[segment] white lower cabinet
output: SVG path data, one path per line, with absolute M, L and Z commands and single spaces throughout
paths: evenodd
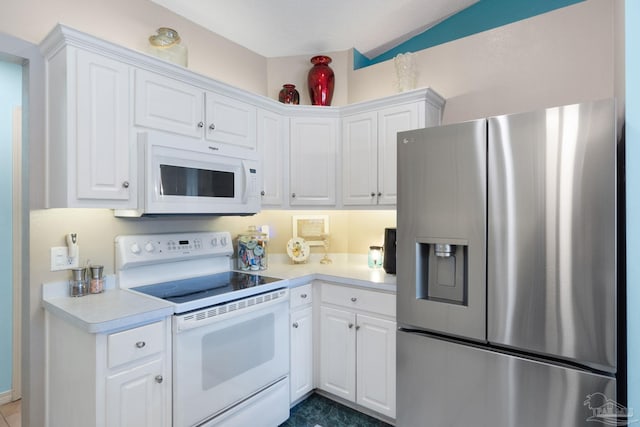
M 162 359 L 158 358 L 130 369 L 108 376 L 106 380 L 106 426 L 113 426 L 131 427 L 144 426 L 163 426 L 162 393 L 162 387 L 158 385 L 164 382 L 163 375 L 157 374 L 163 370 Z
M 118 332 L 101 334 L 89 333 L 58 317 L 46 312 L 47 320 L 47 413 L 48 427 L 171 427 L 171 395 L 172 391 L 171 370 L 171 325 L 168 319 Z
M 396 328 L 395 315 L 395 295 L 386 293 L 323 283 L 321 291 L 320 320 L 320 340 L 319 387 L 323 390 L 389 417 L 395 419 L 395 370 L 396 366 L 395 345 Z
M 314 389 L 314 379 L 313 374 L 314 370 L 313 319 L 312 294 L 312 285 L 308 284 L 301 287 L 292 289 L 290 296 L 290 319 L 291 329 L 290 344 L 291 348 L 290 361 L 290 402 L 293 403 L 299 400 Z

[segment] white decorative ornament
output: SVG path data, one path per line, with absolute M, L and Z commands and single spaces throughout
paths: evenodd
M 287 246 L 287 253 L 290 258 L 296 263 L 302 263 L 306 262 L 309 257 L 310 253 L 310 248 L 308 243 L 303 239 L 299 237 L 294 237 L 288 241 Z
M 402 92 L 415 89 L 416 85 L 417 74 L 415 66 L 414 54 L 409 52 L 403 54 L 399 54 L 394 58 L 394 62 L 397 79 L 397 87 L 399 92 Z

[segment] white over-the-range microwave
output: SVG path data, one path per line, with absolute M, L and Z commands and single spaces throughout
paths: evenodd
M 138 132 L 137 151 L 138 208 L 129 210 L 115 210 L 115 216 L 124 217 L 136 217 L 152 214 L 175 214 L 250 215 L 260 211 L 261 202 L 260 191 L 262 179 L 261 166 L 257 153 L 247 153 L 245 149 L 231 146 L 227 147 L 173 134 L 153 131 Z

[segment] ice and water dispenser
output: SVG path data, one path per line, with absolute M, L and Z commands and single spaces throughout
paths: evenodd
M 455 239 L 446 240 L 442 239 L 419 239 L 416 243 L 416 268 L 416 298 L 436 301 L 459 305 L 467 305 L 468 291 L 467 260 L 468 256 L 468 242 L 463 240 Z

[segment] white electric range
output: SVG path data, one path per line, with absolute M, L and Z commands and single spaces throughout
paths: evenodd
M 173 328 L 173 426 L 276 426 L 289 417 L 289 368 L 288 281 L 249 272 L 234 271 L 232 267 L 233 243 L 229 232 L 184 233 L 118 236 L 116 240 L 116 272 L 119 288 L 169 302 L 174 305 Z

